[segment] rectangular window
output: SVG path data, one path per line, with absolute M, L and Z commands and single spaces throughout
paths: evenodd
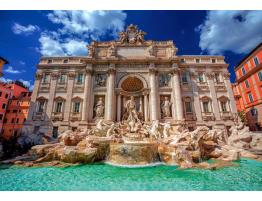
M 253 98 L 252 93 L 248 93 L 249 100 L 252 104 L 253 101 Z
M 0 120 L 1 122 L 3 118 L 3 114 L 0 114 Z
M 60 84 L 64 84 L 66 81 L 66 75 L 65 74 L 61 74 L 59 77 L 59 82 Z
M 75 113 L 79 113 L 80 111 L 80 102 L 74 102 L 73 112 Z
M 2 92 L 0 90 L 0 98 L 2 96 Z
M 83 74 L 78 74 L 77 77 L 77 84 L 83 84 Z
M 208 101 L 204 101 L 203 104 L 203 109 L 205 113 L 208 113 L 209 111 L 209 102 Z
M 2 109 L 5 109 L 6 108 L 6 104 L 4 102 L 2 105 Z
M 247 88 L 249 88 L 249 84 L 248 80 L 245 80 L 246 89 Z
M 48 62 L 48 64 L 52 63 L 52 62 L 51 58 L 50 60 L 48 60 L 47 64 Z
M 57 102 L 56 107 L 56 111 L 57 113 L 61 113 L 62 111 L 62 102 Z
M 42 81 L 42 83 L 46 84 L 47 83 L 49 82 L 49 75 L 48 74 L 44 74 Z
M 212 59 L 212 63 L 216 63 L 216 59 Z
M 196 63 L 200 63 L 200 59 L 196 59 Z
M 216 83 L 220 83 L 221 82 L 220 78 L 220 74 L 218 73 L 213 74 L 215 75 L 215 81 Z
M 38 112 L 44 112 L 44 111 L 45 102 L 44 101 L 40 101 L 39 104 L 38 108 Z
M 188 83 L 187 76 L 187 72 L 182 72 L 182 82 L 183 84 L 187 84 Z
M 6 93 L 5 98 L 8 99 L 8 94 L 7 95 Z
M 261 82 L 262 80 L 262 71 L 258 72 L 258 77 Z
M 19 118 L 17 118 L 16 121 L 16 123 L 19 123 Z
M 14 117 L 13 119 L 12 117 L 11 123 L 14 123 L 15 121 Z
M 186 103 L 185 101 L 185 105 L 186 113 L 192 113 L 192 107 L 191 102 L 187 101 Z
M 227 112 L 227 105 L 225 101 L 223 101 L 222 100 L 221 105 L 222 112 Z
M 245 75 L 246 73 L 245 69 L 246 68 L 242 67 L 242 74 Z
M 200 83 L 203 83 L 204 81 L 204 77 L 203 73 L 198 73 L 198 79 Z
M 66 59 L 62 62 L 64 63 L 68 63 L 68 59 Z
M 257 57 L 253 57 L 255 58 L 253 59 L 256 66 L 259 65 L 259 61 Z

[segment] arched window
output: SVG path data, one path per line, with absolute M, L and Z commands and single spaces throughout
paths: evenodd
M 81 111 L 82 102 L 82 98 L 78 97 L 74 97 L 72 100 L 72 112 L 75 113 L 80 113 Z
M 44 97 L 38 97 L 36 103 L 36 111 L 40 113 L 41 113 L 45 112 L 47 103 L 48 100 Z
M 59 96 L 60 97 L 56 97 L 54 100 L 55 105 L 54 106 L 54 112 L 57 113 L 62 113 L 63 111 L 65 99 Z
M 205 96 L 201 98 L 201 101 L 202 105 L 201 103 L 202 109 L 201 107 L 202 111 L 202 112 L 207 113 L 211 113 L 212 111 L 212 101 L 210 97 L 206 96 Z
M 222 96 L 218 98 L 219 102 L 220 113 L 221 112 L 225 113 L 223 112 L 229 112 L 230 110 L 229 105 L 229 101 L 228 97 L 224 96 Z

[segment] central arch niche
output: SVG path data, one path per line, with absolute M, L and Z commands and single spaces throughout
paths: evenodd
M 143 83 L 139 78 L 132 76 L 127 77 L 123 82 L 122 81 L 121 88 L 125 91 L 130 92 L 134 92 L 142 90 L 144 88 Z

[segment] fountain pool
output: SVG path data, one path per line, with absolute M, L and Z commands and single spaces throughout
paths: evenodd
M 262 163 L 252 160 L 241 159 L 238 163 L 239 167 L 228 167 L 214 171 L 197 169 L 191 169 L 181 170 L 174 166 L 165 166 L 163 165 L 148 167 L 129 168 L 125 167 L 117 167 L 106 164 L 99 163 L 91 165 L 81 165 L 62 168 L 53 167 L 29 168 L 14 166 L 8 167 L 4 166 L 0 166 L 0 190 L 3 191 L 9 190 L 13 191 L 18 190 L 22 191 L 31 190 L 57 190 L 72 191 L 77 190 L 81 191 L 96 190 L 108 191 L 113 190 L 138 190 L 173 190 L 258 190 L 262 190 Z

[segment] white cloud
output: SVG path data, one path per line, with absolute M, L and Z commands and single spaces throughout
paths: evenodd
M 26 87 L 28 87 L 30 91 L 32 91 L 34 86 L 35 85 L 31 85 L 30 81 L 25 80 L 21 79 L 18 80 L 23 83 Z
M 0 78 L 0 82 L 7 83 L 7 82 L 11 82 L 12 80 L 7 78 L 1 77 Z
M 262 41 L 262 11 L 209 11 L 204 23 L 199 26 L 196 30 L 200 32 L 200 40 L 199 45 L 202 51 L 206 51 L 211 54 L 221 54 L 226 51 L 230 51 L 238 54 L 247 53 L 255 47 L 259 43 Z
M 49 20 L 54 23 L 62 26 L 59 30 L 53 31 L 48 31 L 42 32 L 39 39 L 40 45 L 39 51 L 42 55 L 47 56 L 80 55 L 87 55 L 87 50 L 86 45 L 92 40 L 98 40 L 102 36 L 107 35 L 105 34 L 116 36 L 118 32 L 124 28 L 126 16 L 125 12 L 119 11 L 53 11 L 47 15 Z
M 12 28 L 13 32 L 16 34 L 22 34 L 29 35 L 36 31 L 40 30 L 38 26 L 29 24 L 28 26 L 24 26 L 17 23 L 15 23 Z
M 8 66 L 8 68 L 4 70 L 6 72 L 12 74 L 19 74 L 25 72 L 24 70 L 20 71 L 15 69 L 11 66 Z

